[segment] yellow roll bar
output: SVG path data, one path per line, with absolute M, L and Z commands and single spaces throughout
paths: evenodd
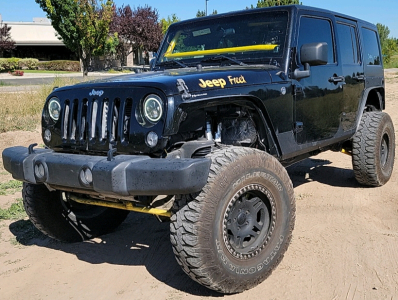
M 171 212 L 169 211 L 155 208 L 141 207 L 135 205 L 131 202 L 127 201 L 123 202 L 114 202 L 98 200 L 94 199 L 82 198 L 75 195 L 70 195 L 69 198 L 74 201 L 83 204 L 93 205 L 113 208 L 125 210 L 138 212 L 150 214 L 167 217 L 171 217 Z
M 265 45 L 266 44 L 235 47 L 215 49 L 203 50 L 184 52 L 171 53 L 175 45 L 176 44 L 172 42 L 164 56 L 164 57 L 169 58 L 180 58 L 192 56 L 213 55 L 229 53 L 241 52 L 256 51 L 261 51 L 265 50 L 269 51 L 274 49 L 280 45 L 269 44 Z

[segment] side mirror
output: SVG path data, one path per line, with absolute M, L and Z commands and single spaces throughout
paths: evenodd
M 301 62 L 303 65 L 308 64 L 311 66 L 325 65 L 328 61 L 328 47 L 327 43 L 323 42 L 321 43 L 315 43 L 305 44 L 301 47 L 300 54 L 300 58 Z
M 296 69 L 293 74 L 294 78 L 297 79 L 305 78 L 310 76 L 310 66 L 326 65 L 328 61 L 328 45 L 324 41 L 320 43 L 313 43 L 305 44 L 301 47 L 300 52 L 300 61 L 304 66 L 304 71 Z

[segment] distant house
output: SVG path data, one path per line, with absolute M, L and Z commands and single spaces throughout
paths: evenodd
M 56 32 L 47 18 L 34 18 L 32 22 L 12 22 L 2 21 L 11 28 L 11 37 L 16 43 L 16 48 L 10 53 L 5 53 L 5 57 L 34 58 L 45 61 L 52 60 L 76 60 L 78 59 L 74 53 L 68 49 L 66 47 L 62 41 L 57 38 Z M 0 16 L 0 22 L 1 20 L 1 14 Z

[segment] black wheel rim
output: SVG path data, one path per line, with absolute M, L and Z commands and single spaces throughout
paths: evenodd
M 226 246 L 230 253 L 237 258 L 242 259 L 247 259 L 258 255 L 264 248 L 271 236 L 275 222 L 276 214 L 275 202 L 270 192 L 262 185 L 254 184 L 245 187 L 238 191 L 231 200 L 224 215 L 223 224 L 223 239 Z
M 380 154 L 380 164 L 382 168 L 384 168 L 387 162 L 389 154 L 389 140 L 387 135 L 385 134 L 382 139 L 381 143 Z

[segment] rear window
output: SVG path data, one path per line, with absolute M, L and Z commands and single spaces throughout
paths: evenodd
M 366 65 L 381 65 L 381 54 L 379 48 L 378 40 L 376 32 L 370 29 L 364 28 L 362 28 L 363 43 L 364 49 L 364 61 Z
M 346 24 L 339 23 L 337 24 L 338 38 L 340 50 L 341 60 L 343 64 L 359 64 L 358 52 L 358 48 L 356 35 L 354 26 Z

